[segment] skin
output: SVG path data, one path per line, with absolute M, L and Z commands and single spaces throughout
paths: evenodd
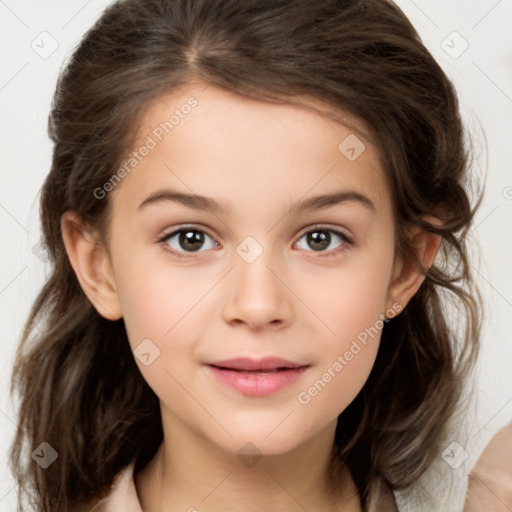
M 486 510 L 497 512 L 506 512 L 512 510 L 512 424 L 509 424 L 498 431 L 486 447 L 469 476 L 468 485 L 468 491 L 464 508 L 464 512 L 476 512 Z
M 349 161 L 337 146 L 353 131 L 306 108 L 257 102 L 205 84 L 196 84 L 155 101 L 145 113 L 138 130 L 140 143 L 173 111 L 193 96 L 199 103 L 106 198 L 113 203 L 108 238 L 104 243 L 71 211 L 62 217 L 62 230 L 68 255 L 83 289 L 100 314 L 112 320 L 124 317 L 132 350 L 149 338 L 161 353 L 148 367 L 135 358 L 141 373 L 160 399 L 165 439 L 155 457 L 134 479 L 142 509 L 149 512 L 194 510 L 295 511 L 356 511 L 362 508 L 350 472 L 344 467 L 341 489 L 336 494 L 328 486 L 328 466 L 338 415 L 351 403 L 366 381 L 377 353 L 381 332 L 373 337 L 324 388 L 305 405 L 296 398 L 325 373 L 364 329 L 373 326 L 392 305 L 403 308 L 420 286 L 425 276 L 394 258 L 394 222 L 390 195 L 377 151 L 370 141 L 358 136 L 367 147 L 355 161 Z M 204 362 L 243 356 L 258 357 L 275 356 L 310 366 L 295 383 L 268 397 L 250 397 L 229 389 L 210 375 Z M 210 197 L 230 207 L 229 213 L 212 213 L 164 200 L 138 208 L 145 199 L 163 188 Z M 355 190 L 372 200 L 374 211 L 355 201 L 347 201 L 324 209 L 296 214 L 290 208 L 304 199 L 341 190 Z M 180 245 L 178 237 L 159 243 L 158 238 L 190 224 L 206 233 L 203 246 L 195 253 Z M 433 263 L 441 238 L 415 229 L 411 234 L 419 259 L 427 268 Z M 329 247 L 319 250 L 304 236 L 320 223 L 322 230 L 334 229 L 354 239 L 351 246 L 332 232 Z M 264 251 L 250 264 L 235 251 L 247 236 L 253 237 Z M 248 441 L 263 457 L 250 468 L 236 456 Z M 180 251 L 185 258 L 174 257 L 165 247 Z

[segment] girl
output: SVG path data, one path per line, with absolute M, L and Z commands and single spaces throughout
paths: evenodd
M 402 12 L 388 0 L 246 0 L 127 0 L 112 4 L 85 36 L 59 80 L 48 126 L 54 145 L 52 168 L 41 193 L 41 220 L 53 270 L 28 319 L 13 376 L 13 389 L 20 393 L 20 421 L 10 461 L 21 490 L 36 511 L 180 511 L 257 510 L 364 511 L 404 510 L 410 504 L 400 491 L 411 487 L 446 447 L 449 425 L 478 351 L 480 324 L 479 301 L 466 256 L 466 236 L 481 198 L 470 202 L 467 151 L 455 91 Z M 445 510 L 456 510 L 461 497 L 454 492 Z M 448 320 L 447 310 L 461 312 L 461 324 Z M 433 495 L 419 505 L 432 510 Z

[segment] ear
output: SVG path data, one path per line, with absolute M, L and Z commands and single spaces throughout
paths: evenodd
M 397 303 L 401 305 L 401 310 L 403 310 L 409 301 L 418 290 L 426 277 L 414 263 L 405 263 L 402 261 L 397 261 L 394 270 L 394 274 L 388 290 L 387 303 L 387 308 L 391 308 L 392 304 Z M 428 232 L 416 225 L 410 236 L 410 242 L 415 252 L 417 260 L 427 271 L 433 263 L 439 248 L 442 241 L 442 236 Z M 433 225 L 441 225 L 441 220 L 428 216 L 424 219 Z
M 117 320 L 122 317 L 121 309 L 118 299 L 110 257 L 106 248 L 84 225 L 81 219 L 74 212 L 68 211 L 61 216 L 61 230 L 67 254 L 82 289 L 99 314 L 110 320 Z

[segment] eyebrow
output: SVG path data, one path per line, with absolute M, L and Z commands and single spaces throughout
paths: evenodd
M 217 214 L 226 215 L 229 213 L 229 209 L 226 205 L 204 196 L 179 192 L 168 189 L 156 191 L 142 201 L 138 208 L 139 211 L 150 205 L 160 203 L 166 201 L 176 202 L 193 209 L 204 210 Z M 355 202 L 363 206 L 367 209 L 375 213 L 376 208 L 373 202 L 366 196 L 358 191 L 350 190 L 346 190 L 314 197 L 307 199 L 296 204 L 291 208 L 289 213 L 296 214 L 300 214 L 309 211 L 324 209 L 338 204 L 350 202 Z

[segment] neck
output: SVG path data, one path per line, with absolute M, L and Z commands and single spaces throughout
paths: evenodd
M 270 512 L 286 510 L 290 512 L 309 510 L 320 512 L 353 512 L 361 510 L 358 493 L 350 473 L 346 467 L 341 468 L 339 486 L 333 487 L 329 474 L 335 428 L 335 422 L 302 445 L 285 454 L 256 456 L 251 457 L 229 453 L 193 431 L 175 424 L 172 429 L 164 429 L 164 441 L 152 461 L 135 476 L 135 483 L 142 508 L 145 512 L 181 511 L 200 512 L 218 512 L 228 510 L 243 510 L 247 512 L 258 512 L 262 510 Z

